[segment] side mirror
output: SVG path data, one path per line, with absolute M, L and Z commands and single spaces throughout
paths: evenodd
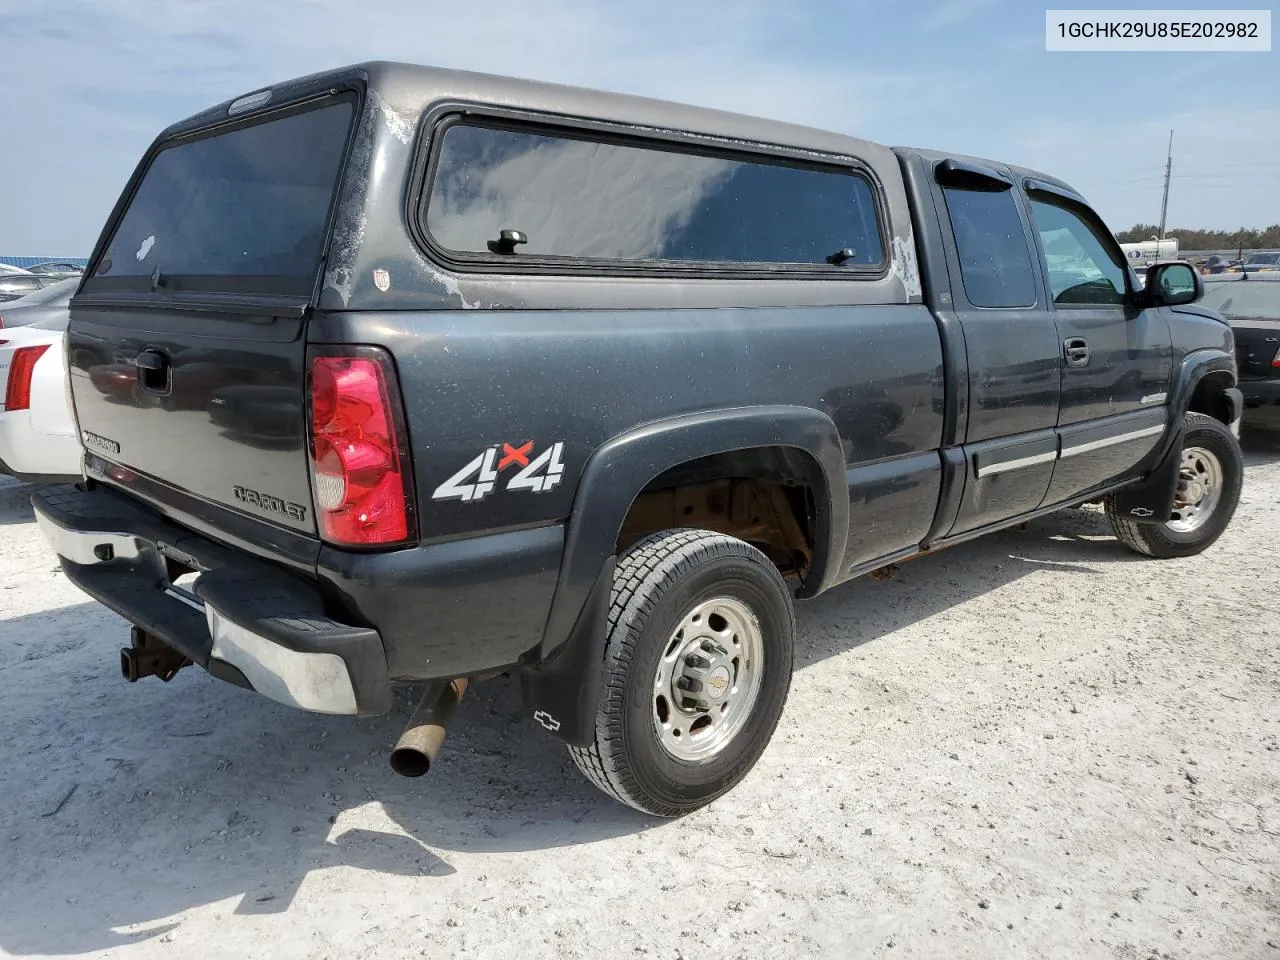
M 1144 306 L 1175 306 L 1193 303 L 1201 299 L 1204 292 L 1203 282 L 1199 274 L 1191 264 L 1184 262 L 1167 262 L 1153 265 L 1149 268 L 1141 298 Z

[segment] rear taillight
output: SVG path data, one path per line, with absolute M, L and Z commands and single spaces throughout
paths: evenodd
M 414 507 L 403 418 L 394 370 L 389 357 L 378 348 L 348 348 L 312 354 L 310 369 L 310 424 L 312 471 L 315 505 L 322 538 L 330 543 L 347 546 L 383 546 L 400 544 L 413 540 Z
M 22 410 L 29 409 L 31 384 L 34 368 L 38 360 L 49 348 L 48 344 L 34 346 L 22 347 L 16 350 L 12 357 L 7 385 L 5 406 L 7 411 Z
M 1280 350 L 1278 350 L 1276 354 L 1271 363 L 1272 368 L 1280 368 Z

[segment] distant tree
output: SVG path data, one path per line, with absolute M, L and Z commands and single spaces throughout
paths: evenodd
M 1242 227 L 1234 231 L 1193 229 L 1187 228 L 1167 228 L 1165 236 L 1178 239 L 1180 249 L 1193 250 L 1272 248 L 1280 247 L 1280 223 L 1265 228 L 1257 229 Z M 1137 224 L 1115 234 L 1119 242 L 1126 243 L 1148 240 L 1157 235 L 1158 229 L 1154 224 Z

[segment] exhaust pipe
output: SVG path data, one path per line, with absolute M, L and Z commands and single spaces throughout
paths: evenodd
M 390 765 L 395 772 L 406 777 L 421 777 L 431 770 L 447 732 L 447 727 L 469 683 L 466 678 L 458 678 L 450 682 L 430 684 L 390 756 Z

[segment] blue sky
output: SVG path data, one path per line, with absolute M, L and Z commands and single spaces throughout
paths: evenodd
M 1263 226 L 1280 220 L 1280 54 L 1051 54 L 1044 51 L 1044 5 L 1017 0 L 740 0 L 732 4 L 679 0 L 519 0 L 509 3 L 355 0 L 0 0 L 0 79 L 5 137 L 0 154 L 0 251 L 51 255 L 86 255 L 131 169 L 158 129 L 208 105 L 294 75 L 365 59 L 400 59 L 624 91 L 792 120 L 879 140 L 988 156 L 1043 169 L 1077 185 L 1115 229 L 1157 220 L 1168 130 L 1176 130 L 1169 221 L 1191 227 Z M 1198 8 L 1263 5 L 1199 1 Z

